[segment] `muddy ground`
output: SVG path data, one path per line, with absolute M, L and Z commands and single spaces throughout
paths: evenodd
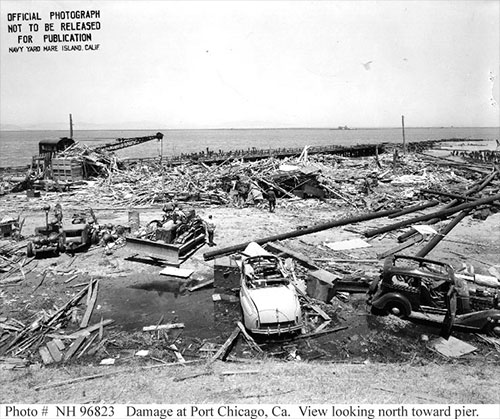
M 113 325 L 105 328 L 106 346 L 91 357 L 86 356 L 72 362 L 99 363 L 103 358 L 128 359 L 139 349 L 150 349 L 152 356 L 165 360 L 176 360 L 167 346 L 175 341 L 186 359 L 196 359 L 204 354 L 198 350 L 208 343 L 222 344 L 227 338 L 240 318 L 239 302 L 212 301 L 213 288 L 208 288 L 190 292 L 185 287 L 198 281 L 212 278 L 214 261 L 204 261 L 204 252 L 355 214 L 354 210 L 347 204 L 331 201 L 278 199 L 276 212 L 270 214 L 265 206 L 240 208 L 202 205 L 195 203 L 182 204 L 184 208 L 193 208 L 203 219 L 212 214 L 218 228 L 215 234 L 216 248 L 205 245 L 180 266 L 195 270 L 187 280 L 159 275 L 160 266 L 127 260 L 133 253 L 123 244 L 118 244 L 108 253 L 101 247 L 92 247 L 87 252 L 36 260 L 36 267 L 20 282 L 0 287 L 0 317 L 17 319 L 27 324 L 42 310 L 48 311 L 65 303 L 91 278 L 100 278 L 98 300 L 89 324 L 98 323 L 102 318 L 115 320 Z M 364 294 L 350 294 L 318 305 L 333 318 L 329 328 L 348 326 L 345 330 L 310 339 L 258 339 L 267 356 L 280 359 L 317 360 L 344 362 L 409 362 L 450 361 L 428 348 L 428 342 L 439 335 L 438 325 L 415 323 L 398 319 L 392 316 L 380 317 L 370 314 Z M 347 277 L 369 279 L 377 276 L 383 263 L 338 263 L 328 259 L 376 259 L 378 253 L 396 246 L 398 233 L 390 233 L 368 240 L 372 247 L 340 252 L 331 251 L 324 243 L 361 237 L 357 232 L 391 223 L 387 218 L 327 230 L 283 241 L 282 245 L 308 256 L 325 269 L 343 273 Z M 496 213 L 483 221 L 468 217 L 435 248 L 429 257 L 459 265 L 465 262 L 471 263 L 478 273 L 490 274 L 500 271 L 500 214 Z M 9 194 L 1 200 L 3 214 L 17 215 L 21 209 L 26 220 L 22 234 L 29 236 L 36 226 L 44 224 L 45 216 L 41 208 L 44 202 L 61 203 L 66 218 L 83 208 L 65 204 L 65 194 L 43 193 L 42 198 L 27 198 L 22 194 Z M 453 335 L 476 346 L 478 350 L 464 357 L 464 362 L 499 364 L 500 354 L 476 335 L 455 331 Z M 131 208 L 107 208 L 96 203 L 93 207 L 99 223 L 127 224 Z M 160 323 L 183 322 L 186 328 L 159 334 L 142 332 L 142 327 Z M 161 217 L 161 205 L 152 207 L 132 209 L 139 212 L 141 225 Z M 244 358 L 256 357 L 255 353 L 240 339 L 231 353 L 231 357 Z M 309 328 L 318 327 L 322 320 L 306 311 Z M 299 278 L 306 279 L 306 269 L 296 266 Z M 73 320 L 80 319 L 86 306 L 82 303 Z M 413 255 L 419 249 L 414 246 L 401 253 Z M 31 362 L 39 362 L 38 354 L 33 354 Z M 69 323 L 68 330 L 77 329 L 77 324 Z

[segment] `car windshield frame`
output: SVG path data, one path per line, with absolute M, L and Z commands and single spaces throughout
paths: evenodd
M 243 261 L 243 272 L 248 285 L 254 288 L 261 288 L 273 286 L 287 286 L 291 283 L 285 274 L 280 261 L 275 255 L 259 255 L 255 256 L 249 257 Z

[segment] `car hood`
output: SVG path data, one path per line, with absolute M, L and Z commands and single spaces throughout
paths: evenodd
M 299 305 L 295 290 L 289 288 L 285 286 L 280 286 L 278 287 L 269 287 L 249 290 L 249 295 L 258 310 L 261 322 L 275 321 L 290 321 L 295 319 Z M 276 312 L 278 312 L 279 319 L 276 318 Z

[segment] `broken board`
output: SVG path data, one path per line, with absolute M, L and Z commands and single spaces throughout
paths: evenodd
M 452 358 L 456 358 L 469 353 L 473 352 L 477 350 L 477 348 L 452 336 L 447 340 L 441 337 L 440 337 L 430 342 L 429 346 L 444 356 Z
M 161 275 L 179 277 L 183 278 L 187 278 L 193 274 L 194 270 L 190 269 L 184 269 L 178 268 L 171 266 L 167 266 L 167 267 L 160 271 L 159 274 Z

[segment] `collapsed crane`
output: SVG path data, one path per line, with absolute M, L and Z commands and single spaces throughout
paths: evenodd
M 112 142 L 96 146 L 91 148 L 92 151 L 97 152 L 107 151 L 110 152 L 140 144 L 150 141 L 155 140 L 162 140 L 164 135 L 158 131 L 156 134 L 157 135 L 140 137 L 126 138 L 119 138 Z
M 71 138 L 66 137 L 55 140 L 44 140 L 39 143 L 40 152 L 39 156 L 34 156 L 30 172 L 33 173 L 39 173 L 43 179 L 51 179 L 55 181 L 64 183 L 78 181 L 93 176 L 98 176 L 106 173 L 117 162 L 110 153 L 122 149 L 130 147 L 154 140 L 162 140 L 164 136 L 160 131 L 154 135 L 141 137 L 123 138 L 119 138 L 111 142 L 101 144 L 91 147 L 83 146 L 75 141 Z

